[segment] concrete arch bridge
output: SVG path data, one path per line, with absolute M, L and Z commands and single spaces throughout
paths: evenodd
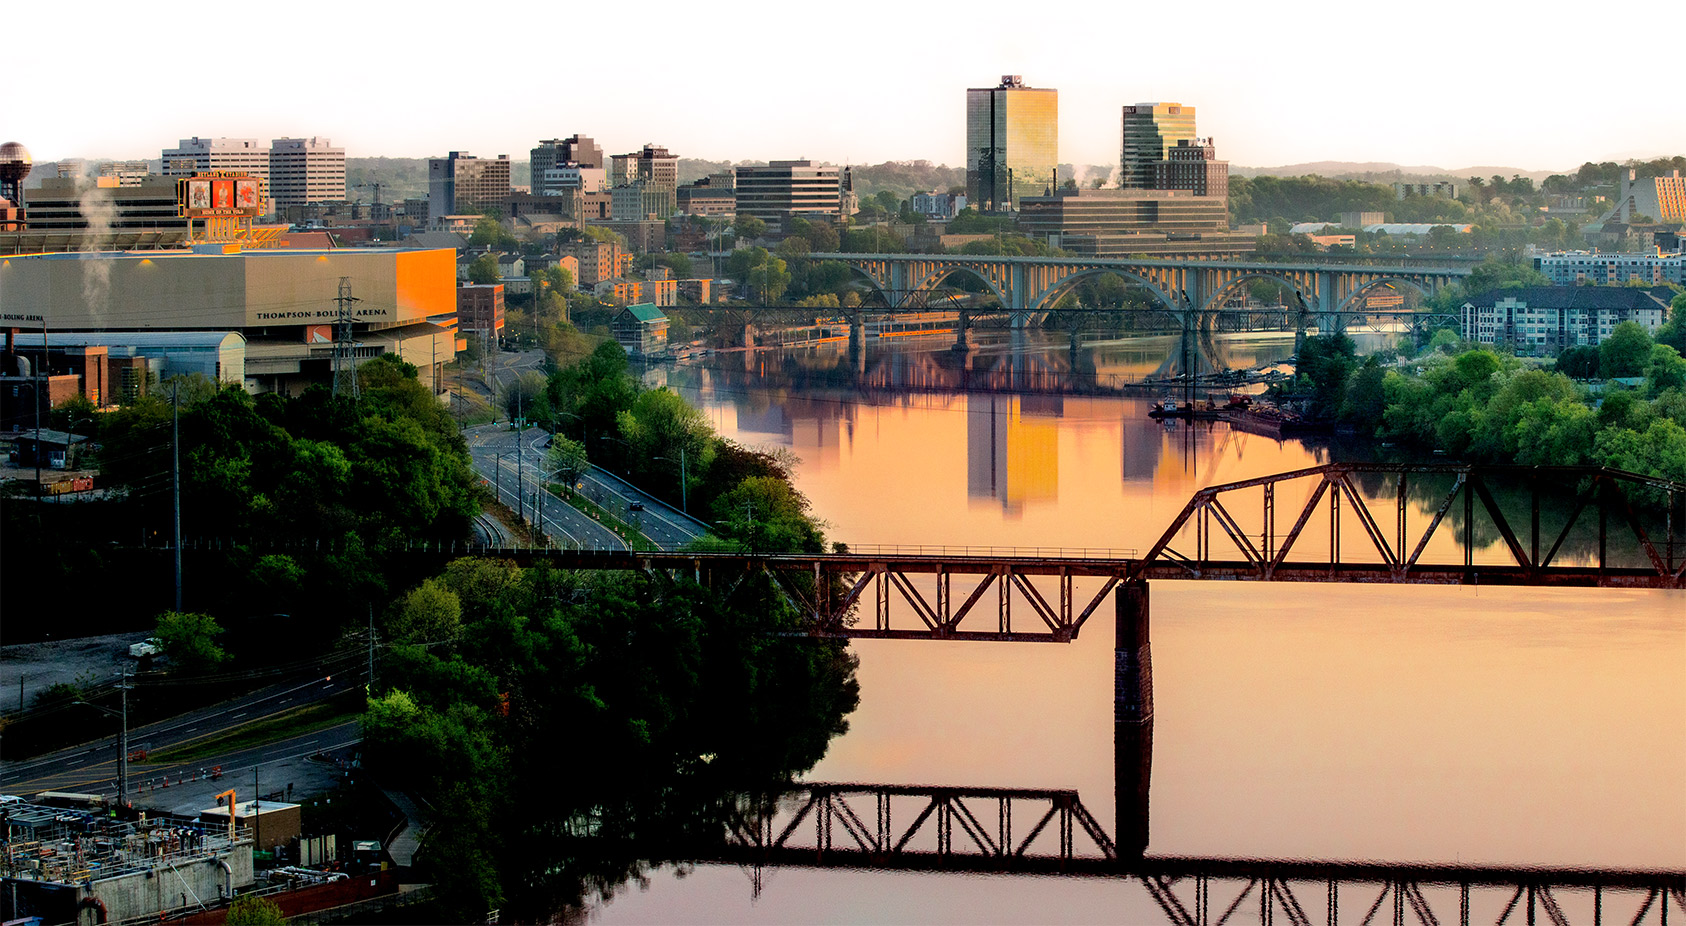
M 956 255 L 814 253 L 811 259 L 841 261 L 869 280 L 891 309 L 925 308 L 929 295 L 953 275 L 967 276 L 982 282 L 1006 310 L 1025 320 L 1051 308 L 1085 278 L 1112 273 L 1152 293 L 1168 313 L 1197 316 L 1219 313 L 1238 288 L 1256 279 L 1287 285 L 1323 331 L 1340 330 L 1346 318 L 1371 312 L 1356 312 L 1363 296 L 1380 285 L 1403 286 L 1428 296 L 1470 275 L 1470 266 L 1293 263 L 1222 260 L 1050 258 Z

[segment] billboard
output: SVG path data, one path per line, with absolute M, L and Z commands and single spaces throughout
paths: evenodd
M 231 217 L 255 217 L 263 213 L 261 180 L 241 174 L 203 174 L 178 181 L 178 199 L 181 215 L 193 218 Z
M 306 344 L 330 344 L 334 342 L 333 325 L 311 325 L 306 328 Z

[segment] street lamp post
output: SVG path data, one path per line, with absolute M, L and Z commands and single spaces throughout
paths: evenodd
M 686 452 L 683 443 L 680 447 L 681 478 L 682 512 L 688 516 L 688 480 L 687 475 Z M 655 455 L 652 459 L 672 462 L 673 459 Z
M 119 689 L 122 693 L 122 708 L 120 712 L 87 701 L 78 701 L 74 703 L 90 707 L 112 716 L 120 718 L 121 724 L 119 743 L 120 752 L 118 766 L 118 803 L 127 806 L 128 763 L 129 759 L 127 714 L 127 699 L 129 672 L 125 669 Z

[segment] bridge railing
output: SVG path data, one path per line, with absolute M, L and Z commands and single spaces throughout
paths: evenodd
M 1051 559 L 1109 561 L 1135 560 L 1139 555 L 1136 548 L 1105 548 L 1049 546 L 935 545 L 903 544 L 846 544 L 846 552 L 851 555 L 888 558 L 907 557 L 937 557 L 945 559 Z

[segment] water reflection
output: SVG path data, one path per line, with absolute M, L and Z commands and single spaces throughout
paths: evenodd
M 1151 859 L 1395 860 L 1405 865 L 1602 871 L 1686 867 L 1686 603 L 1679 592 L 1155 582 Z M 1161 426 L 1145 417 L 1152 394 L 1063 394 L 1056 413 L 1026 413 L 1026 393 L 956 388 L 962 372 L 1013 371 L 1011 344 L 982 341 L 968 371 L 945 345 L 865 356 L 864 373 L 819 353 L 757 358 L 769 370 L 799 369 L 802 376 L 744 377 L 681 367 L 672 376 L 729 438 L 794 450 L 798 483 L 837 540 L 859 543 L 1147 548 L 1199 487 L 1373 455 L 1364 448 L 1237 433 L 1220 424 Z M 1115 779 L 1111 613 L 1098 616 L 1073 645 L 856 641 L 862 704 L 809 777 L 819 781 L 1071 792 L 1118 843 L 1118 807 L 1132 800 Z M 758 868 L 746 862 L 673 866 L 651 874 L 650 887 L 592 911 L 601 922 L 716 921 L 1216 922 L 1237 902 L 1228 922 L 1304 921 L 1282 911 L 1288 893 L 1311 921 L 1324 922 L 1330 894 L 1305 871 L 1259 869 L 1226 882 L 1167 867 L 1132 878 L 1028 878 L 804 867 Z M 1394 910 L 1415 923 L 1418 900 L 1442 923 L 1459 920 L 1459 889 L 1401 871 L 1402 889 L 1388 876 L 1338 889 L 1339 922 L 1394 921 Z M 1149 372 L 1164 358 L 1151 338 L 1085 348 L 1096 374 Z M 1015 505 L 1009 421 L 1015 408 L 1049 458 Z M 1419 531 L 1440 507 L 1449 485 L 1424 479 L 1409 485 L 1408 512 Z M 1591 889 L 1549 891 L 1568 922 L 1593 921 Z M 1472 891 L 1472 920 L 1497 921 L 1516 890 Z M 1462 502 L 1449 512 L 1430 554 L 1457 561 Z M 1631 922 L 1648 894 L 1605 895 L 1604 922 Z M 1550 921 L 1542 891 L 1523 891 L 1508 922 Z M 1596 545 L 1596 519 L 1585 514 L 1564 545 L 1580 558 Z M 1484 558 L 1508 556 L 1478 505 L 1474 533 Z M 1360 479 L 1373 511 L 1392 511 L 1396 484 Z M 1530 512 L 1524 486 L 1493 489 L 1506 511 Z M 1554 538 L 1569 513 L 1556 502 L 1542 506 L 1542 533 Z M 1017 368 L 1057 367 L 1069 351 L 1058 342 Z M 911 824 L 919 797 L 903 794 L 890 819 Z M 1175 894 L 1189 918 L 1166 916 L 1162 890 Z M 850 805 L 870 825 L 877 801 Z M 810 815 L 791 837 L 816 834 Z M 780 806 L 794 815 L 805 791 Z

